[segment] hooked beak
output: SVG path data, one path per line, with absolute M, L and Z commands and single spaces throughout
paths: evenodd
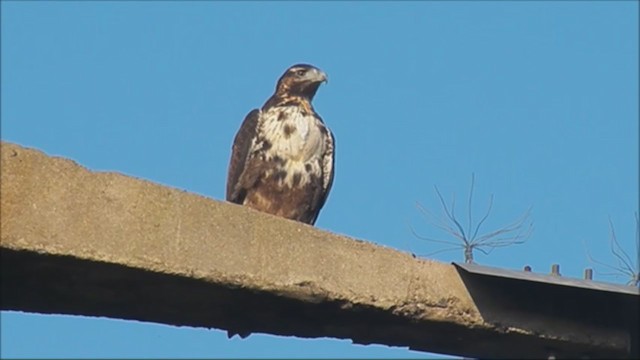
M 328 83 L 328 77 L 325 72 L 324 72 L 319 69 L 315 68 L 313 69 L 308 74 L 309 78 L 312 82 L 316 82 L 320 83 L 325 82 L 323 83 Z

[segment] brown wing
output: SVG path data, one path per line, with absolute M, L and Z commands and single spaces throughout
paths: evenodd
M 256 136 L 257 126 L 260 114 L 259 109 L 254 109 L 246 116 L 234 139 L 228 172 L 226 191 L 226 200 L 232 202 L 241 204 L 245 198 L 239 182 L 241 176 L 245 169 L 246 163 L 253 140 Z
M 310 224 L 314 225 L 321 209 L 324 205 L 331 189 L 334 177 L 334 168 L 335 158 L 334 154 L 335 148 L 335 142 L 334 137 L 330 130 L 325 127 L 326 133 L 326 146 L 325 153 L 322 159 L 322 178 L 320 179 L 321 187 L 311 206 L 313 212 L 313 216 L 310 220 Z

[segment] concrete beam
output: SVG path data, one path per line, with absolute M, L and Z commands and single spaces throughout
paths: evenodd
M 67 159 L 50 157 L 41 152 L 5 142 L 1 143 L 1 309 L 8 310 L 100 316 L 199 327 L 219 328 L 242 334 L 256 332 L 303 337 L 323 337 L 346 338 L 362 344 L 377 343 L 426 351 L 477 357 L 547 357 L 550 349 L 560 349 L 565 356 L 623 356 L 629 340 L 619 333 L 588 334 L 575 324 L 558 323 L 546 333 L 527 328 L 527 324 L 505 326 L 485 321 L 453 265 L 413 258 L 410 254 L 339 235 L 234 205 L 115 173 L 92 172 Z

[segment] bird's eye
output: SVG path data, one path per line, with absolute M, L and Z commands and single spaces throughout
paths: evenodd
M 304 75 L 306 71 L 304 70 L 297 70 L 295 73 L 297 74 L 295 75 L 302 76 Z

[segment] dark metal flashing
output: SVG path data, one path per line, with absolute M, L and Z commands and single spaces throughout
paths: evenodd
M 640 296 L 640 289 L 636 287 L 608 283 L 590 280 L 586 280 L 545 274 L 536 273 L 524 271 L 519 271 L 465 263 L 459 263 L 453 262 L 454 266 L 470 273 L 521 280 L 539 282 L 556 285 L 577 287 L 594 290 L 605 291 L 623 294 L 627 294 Z
M 578 351 L 562 345 L 557 347 L 540 350 L 545 352 L 545 356 L 557 358 L 638 358 L 640 354 L 638 340 L 640 317 L 640 291 L 637 287 L 611 284 L 589 280 L 567 278 L 556 275 L 538 274 L 527 271 L 516 271 L 478 265 L 453 263 L 460 275 L 484 320 L 497 326 L 510 327 L 537 333 L 545 333 L 550 336 L 571 337 L 575 334 L 589 334 L 591 342 Z

